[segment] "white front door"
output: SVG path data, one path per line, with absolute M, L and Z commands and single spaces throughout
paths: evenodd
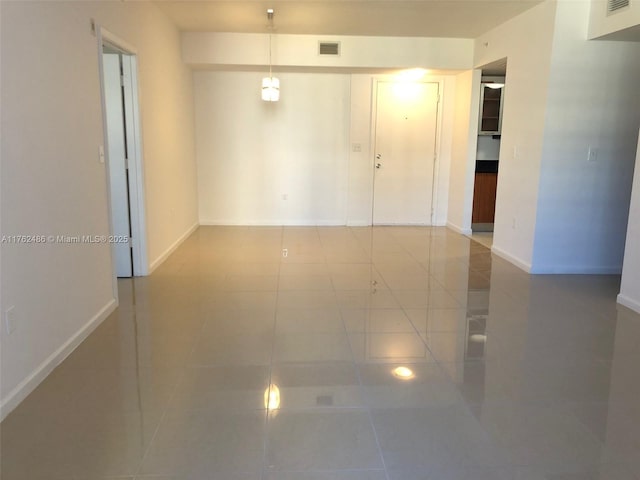
M 113 246 L 116 258 L 116 276 L 121 277 L 129 277 L 133 276 L 132 267 L 132 254 L 129 242 L 123 242 L 122 238 L 130 238 L 131 233 L 128 178 L 127 165 L 127 129 L 125 117 L 123 85 L 121 79 L 121 54 L 105 53 L 103 57 L 104 86 L 107 127 L 108 153 L 108 168 L 110 183 L 110 197 L 114 242 Z
M 439 84 L 435 82 L 404 82 L 381 81 L 377 82 L 374 165 L 374 190 L 373 223 L 380 225 L 432 225 L 432 213 L 439 90 Z

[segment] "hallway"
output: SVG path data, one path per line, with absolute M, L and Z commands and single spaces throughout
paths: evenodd
M 3 480 L 209 480 L 640 480 L 640 316 L 616 304 L 619 276 L 530 276 L 492 254 L 485 246 L 445 228 L 399 227 L 200 227 L 152 276 L 119 280 L 120 307 L 2 423 L 1 476 Z

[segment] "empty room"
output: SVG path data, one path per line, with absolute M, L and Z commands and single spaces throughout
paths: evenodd
M 274 2 L 211 0 L 0 1 L 0 479 L 17 480 L 640 480 L 640 28 L 640 4 L 631 0 L 289 0 Z

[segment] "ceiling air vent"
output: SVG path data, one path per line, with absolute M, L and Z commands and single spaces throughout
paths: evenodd
M 607 13 L 610 14 L 616 12 L 629 6 L 630 4 L 630 0 L 608 0 L 607 3 Z
M 329 55 L 336 56 L 340 55 L 340 42 L 319 42 L 319 55 Z

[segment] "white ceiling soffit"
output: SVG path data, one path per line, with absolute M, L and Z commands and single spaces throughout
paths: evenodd
M 541 2 L 541 0 L 419 0 L 410 1 L 334 0 L 321 2 L 308 0 L 268 2 L 200 0 L 156 0 L 156 4 L 165 12 L 182 31 L 253 33 L 267 33 L 266 7 L 275 9 L 274 25 L 276 33 L 287 34 L 391 36 L 474 38 Z
M 627 41 L 640 42 L 640 25 L 636 25 L 622 30 L 617 31 L 602 37 L 599 37 L 598 40 L 606 40 Z
M 488 76 L 502 76 L 506 75 L 507 64 L 507 60 L 508 59 L 504 58 L 483 66 L 481 67 L 483 75 Z

